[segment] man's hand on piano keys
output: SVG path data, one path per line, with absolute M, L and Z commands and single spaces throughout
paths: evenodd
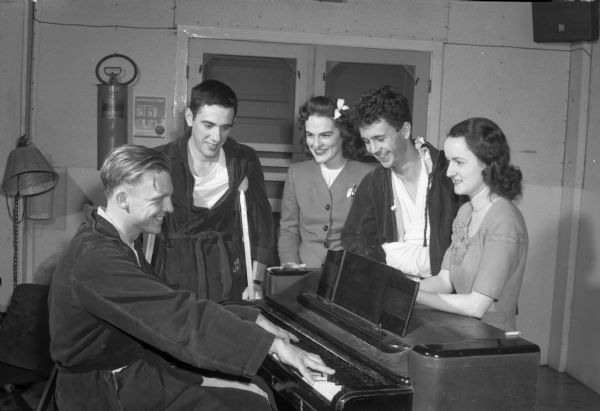
M 297 342 L 298 338 L 291 333 L 277 326 L 267 319 L 261 314 L 259 314 L 256 320 L 256 324 L 260 326 L 267 331 L 273 334 L 277 337 L 287 341 L 292 341 Z
M 330 375 L 335 373 L 335 370 L 327 367 L 320 357 L 316 354 L 310 353 L 305 351 L 286 340 L 276 337 L 268 353 L 275 355 L 278 360 L 294 368 L 306 382 L 312 385 L 313 381 L 313 374 L 310 370 L 316 371 L 325 374 Z

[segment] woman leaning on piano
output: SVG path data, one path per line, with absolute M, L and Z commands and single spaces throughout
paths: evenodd
M 374 165 L 358 161 L 365 153 L 364 145 L 349 117 L 349 109 L 341 98 L 336 101 L 324 96 L 313 96 L 299 108 L 298 124 L 305 144 L 312 158 L 307 161 L 295 163 L 289 168 L 285 182 L 282 200 L 278 248 L 280 263 L 285 268 L 311 267 L 318 268 L 323 264 L 328 250 L 337 250 L 342 248 L 341 239 L 341 231 L 354 196 L 354 192 L 365 175 L 373 169 Z
M 440 273 L 421 282 L 417 302 L 441 310 L 479 318 L 485 322 L 507 331 L 516 330 L 517 304 L 523 277 L 528 247 L 528 234 L 523 216 L 513 202 L 522 192 L 522 174 L 518 167 L 510 164 L 509 146 L 502 130 L 491 120 L 484 118 L 469 118 L 452 127 L 443 146 L 449 162 L 447 174 L 453 181 L 455 194 L 469 195 L 470 201 L 461 206 L 453 223 L 452 242 L 445 254 Z

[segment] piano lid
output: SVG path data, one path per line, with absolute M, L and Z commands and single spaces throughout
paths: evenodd
M 325 262 L 318 293 L 320 297 L 369 321 L 381 328 L 400 336 L 404 336 L 408 329 L 418 290 L 420 284 L 410 279 L 402 272 L 387 265 L 348 251 L 329 251 Z

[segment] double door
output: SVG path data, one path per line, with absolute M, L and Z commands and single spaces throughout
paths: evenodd
M 302 44 L 198 38 L 193 38 L 189 41 L 187 80 L 187 96 L 195 85 L 206 79 L 215 79 L 230 85 L 237 94 L 239 101 L 238 112 L 231 135 L 238 141 L 251 146 L 257 150 L 263 167 L 268 192 L 274 211 L 278 211 L 285 174 L 290 163 L 306 158 L 296 120 L 299 107 L 312 95 L 325 95 L 334 99 L 343 98 L 348 106 L 353 106 L 364 92 L 385 85 L 391 85 L 407 97 L 411 106 L 414 136 L 427 136 L 427 116 L 429 104 L 431 53 L 426 51 L 411 51 L 335 46 L 321 46 Z

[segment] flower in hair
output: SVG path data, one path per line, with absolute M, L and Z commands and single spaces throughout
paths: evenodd
M 339 118 L 344 110 L 348 110 L 349 108 L 348 106 L 344 104 L 346 100 L 342 99 L 337 99 L 337 104 L 336 102 L 337 107 L 334 112 L 334 120 Z

